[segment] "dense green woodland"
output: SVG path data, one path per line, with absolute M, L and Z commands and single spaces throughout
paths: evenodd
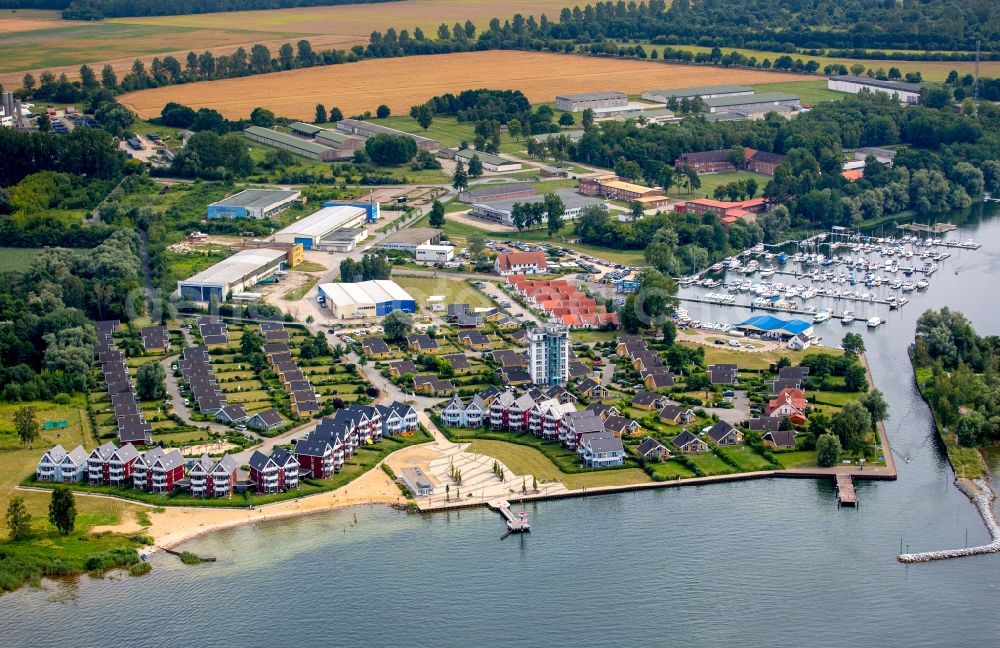
M 927 311 L 918 319 L 912 357 L 918 368 L 930 368 L 931 377 L 922 388 L 939 424 L 954 431 L 961 445 L 972 447 L 1000 443 L 1000 337 L 992 336 L 980 337 L 965 316 L 946 307 L 938 311 Z
M 57 394 L 84 391 L 89 387 L 95 332 L 91 319 L 127 318 L 126 305 L 137 297 L 141 266 L 138 234 L 121 228 L 112 233 L 105 241 L 86 253 L 58 248 L 42 250 L 29 269 L 22 273 L 4 273 L 0 280 L 0 397 L 4 400 L 26 400 L 53 399 Z

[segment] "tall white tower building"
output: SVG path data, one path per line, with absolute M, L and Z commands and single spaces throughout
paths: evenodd
M 567 382 L 569 375 L 570 340 L 568 327 L 559 325 L 545 325 L 528 330 L 529 350 L 529 369 L 533 384 L 555 385 Z

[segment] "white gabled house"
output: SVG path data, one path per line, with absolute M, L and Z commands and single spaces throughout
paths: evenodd
M 45 452 L 39 461 L 36 467 L 36 481 L 55 482 L 61 480 L 61 475 L 59 471 L 59 466 L 62 460 L 67 454 L 66 450 L 60 445 L 56 445 Z
M 82 481 L 86 476 L 88 454 L 82 446 L 77 446 L 75 449 L 67 453 L 62 459 L 59 464 L 59 477 L 56 481 L 67 483 L 73 483 Z
M 209 482 L 214 464 L 207 453 L 194 462 L 188 474 L 190 485 L 191 495 L 195 497 L 206 497 L 209 493 Z

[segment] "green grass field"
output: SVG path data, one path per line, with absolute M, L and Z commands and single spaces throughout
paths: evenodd
M 720 452 L 728 458 L 737 463 L 742 471 L 747 472 L 775 469 L 775 467 L 763 457 L 752 449 L 746 446 L 739 446 L 737 447 L 720 447 Z
M 695 475 L 690 469 L 674 460 L 668 460 L 664 462 L 650 464 L 655 474 L 665 480 L 674 480 L 678 478 L 685 478 L 694 477 Z
M 573 222 L 566 223 L 561 231 L 550 238 L 545 230 L 537 230 L 520 232 L 514 231 L 492 232 L 446 218 L 445 223 L 442 228 L 449 240 L 453 242 L 459 247 L 465 246 L 468 234 L 479 231 L 494 240 L 515 240 L 551 243 L 570 248 L 580 253 L 596 256 L 614 262 L 634 266 L 644 265 L 645 261 L 641 250 L 617 250 L 579 243 L 567 243 L 564 239 L 573 235 Z M 428 217 L 424 216 L 414 222 L 413 227 L 428 227 Z
M 784 468 L 813 468 L 817 466 L 816 459 L 816 452 L 811 450 L 795 450 L 793 451 L 774 453 Z
M 42 248 L 22 248 L 0 247 L 0 272 L 5 272 L 9 271 L 18 272 L 22 272 L 28 269 Z
M 768 176 L 744 171 L 717 173 L 710 173 L 699 175 L 702 187 L 688 194 L 675 188 L 668 192 L 671 197 L 684 199 L 705 197 L 714 198 L 713 192 L 717 187 L 737 181 L 741 181 L 751 178 L 757 182 L 758 188 L 755 195 L 759 196 L 770 179 Z
M 474 129 L 474 123 L 459 122 L 455 117 L 435 116 L 432 123 L 426 131 L 412 118 L 407 115 L 396 115 L 374 121 L 375 123 L 436 140 L 444 147 L 457 148 L 463 140 L 471 144 L 475 138 Z
M 650 477 L 640 469 L 610 470 L 571 474 L 563 473 L 552 461 L 539 451 L 528 446 L 492 440 L 476 440 L 471 443 L 468 452 L 485 454 L 498 459 L 516 474 L 532 474 L 539 482 L 550 481 L 558 481 L 564 483 L 568 488 L 575 489 L 590 487 L 624 485 L 650 482 Z
M 837 101 L 849 95 L 848 94 L 827 89 L 825 78 L 821 78 L 815 81 L 796 81 L 753 85 L 756 93 L 775 92 L 783 92 L 799 96 L 802 102 L 813 105 L 822 101 Z
M 738 471 L 727 464 L 721 459 L 711 452 L 705 452 L 688 455 L 692 462 L 700 468 L 706 476 L 721 475 L 734 473 Z
M 436 278 L 426 277 L 413 277 L 398 275 L 394 275 L 393 280 L 415 297 L 419 303 L 426 304 L 429 296 L 440 295 L 445 297 L 444 304 L 459 303 L 466 303 L 473 307 L 492 307 L 497 306 L 481 292 L 473 287 L 466 281 L 449 277 L 443 273 Z
M 40 520 L 46 520 L 49 495 L 42 493 L 26 492 L 16 493 L 14 489 L 26 477 L 33 474 L 38 461 L 46 449 L 56 444 L 62 444 L 68 451 L 82 444 L 87 451 L 97 445 L 86 418 L 86 406 L 82 397 L 74 397 L 67 405 L 59 405 L 49 402 L 21 403 L 0 403 L 0 509 L 5 511 L 11 497 L 17 494 L 24 498 L 31 514 Z M 13 414 L 21 405 L 30 405 L 35 408 L 37 420 L 41 426 L 47 420 L 68 422 L 67 428 L 60 430 L 43 430 L 39 441 L 31 448 L 22 444 L 14 433 Z M 77 509 L 79 514 L 99 518 L 102 524 L 113 524 L 126 511 L 134 508 L 125 503 L 112 500 L 93 498 L 77 498 Z
M 734 363 L 739 365 L 742 369 L 757 370 L 765 370 L 778 361 L 780 357 L 788 357 L 793 366 L 798 364 L 805 355 L 816 354 L 841 355 L 841 351 L 824 347 L 812 347 L 806 351 L 792 351 L 784 348 L 779 351 L 747 352 L 733 351 L 723 347 L 715 345 L 708 346 L 682 342 L 686 346 L 694 347 L 701 346 L 705 349 L 705 365 Z

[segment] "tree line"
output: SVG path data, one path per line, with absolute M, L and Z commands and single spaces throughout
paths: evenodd
M 714 123 L 692 118 L 672 126 L 642 125 L 636 122 L 606 122 L 588 129 L 578 143 L 566 142 L 569 160 L 611 168 L 631 180 L 667 188 L 680 183 L 693 191 L 699 183 L 695 174 L 673 164 L 680 154 L 692 151 L 750 148 L 787 155 L 762 193 L 778 209 L 758 219 L 767 242 L 779 241 L 790 228 L 849 226 L 908 210 L 924 215 L 966 207 L 985 192 L 1000 192 L 1000 108 L 984 102 L 976 115 L 974 106 L 966 105 L 960 115 L 951 108 L 952 99 L 945 89 L 926 95 L 924 106 L 903 107 L 885 95 L 864 93 L 835 102 L 823 102 L 809 112 L 789 120 L 773 115 L 758 121 Z M 863 178 L 851 183 L 840 174 L 845 149 L 901 145 L 891 167 L 869 158 Z M 598 227 L 584 227 L 584 235 L 593 241 L 602 240 L 615 247 L 645 248 L 653 240 L 647 235 L 632 236 L 630 231 L 646 230 L 647 225 L 617 224 Z M 745 184 L 721 188 L 727 197 L 749 195 Z
M 978 335 L 967 318 L 959 312 L 944 307 L 939 311 L 928 310 L 917 321 L 912 357 L 916 366 L 931 369 L 931 377 L 922 387 L 938 424 L 954 433 L 959 444 L 970 447 L 1000 443 L 1000 337 Z

